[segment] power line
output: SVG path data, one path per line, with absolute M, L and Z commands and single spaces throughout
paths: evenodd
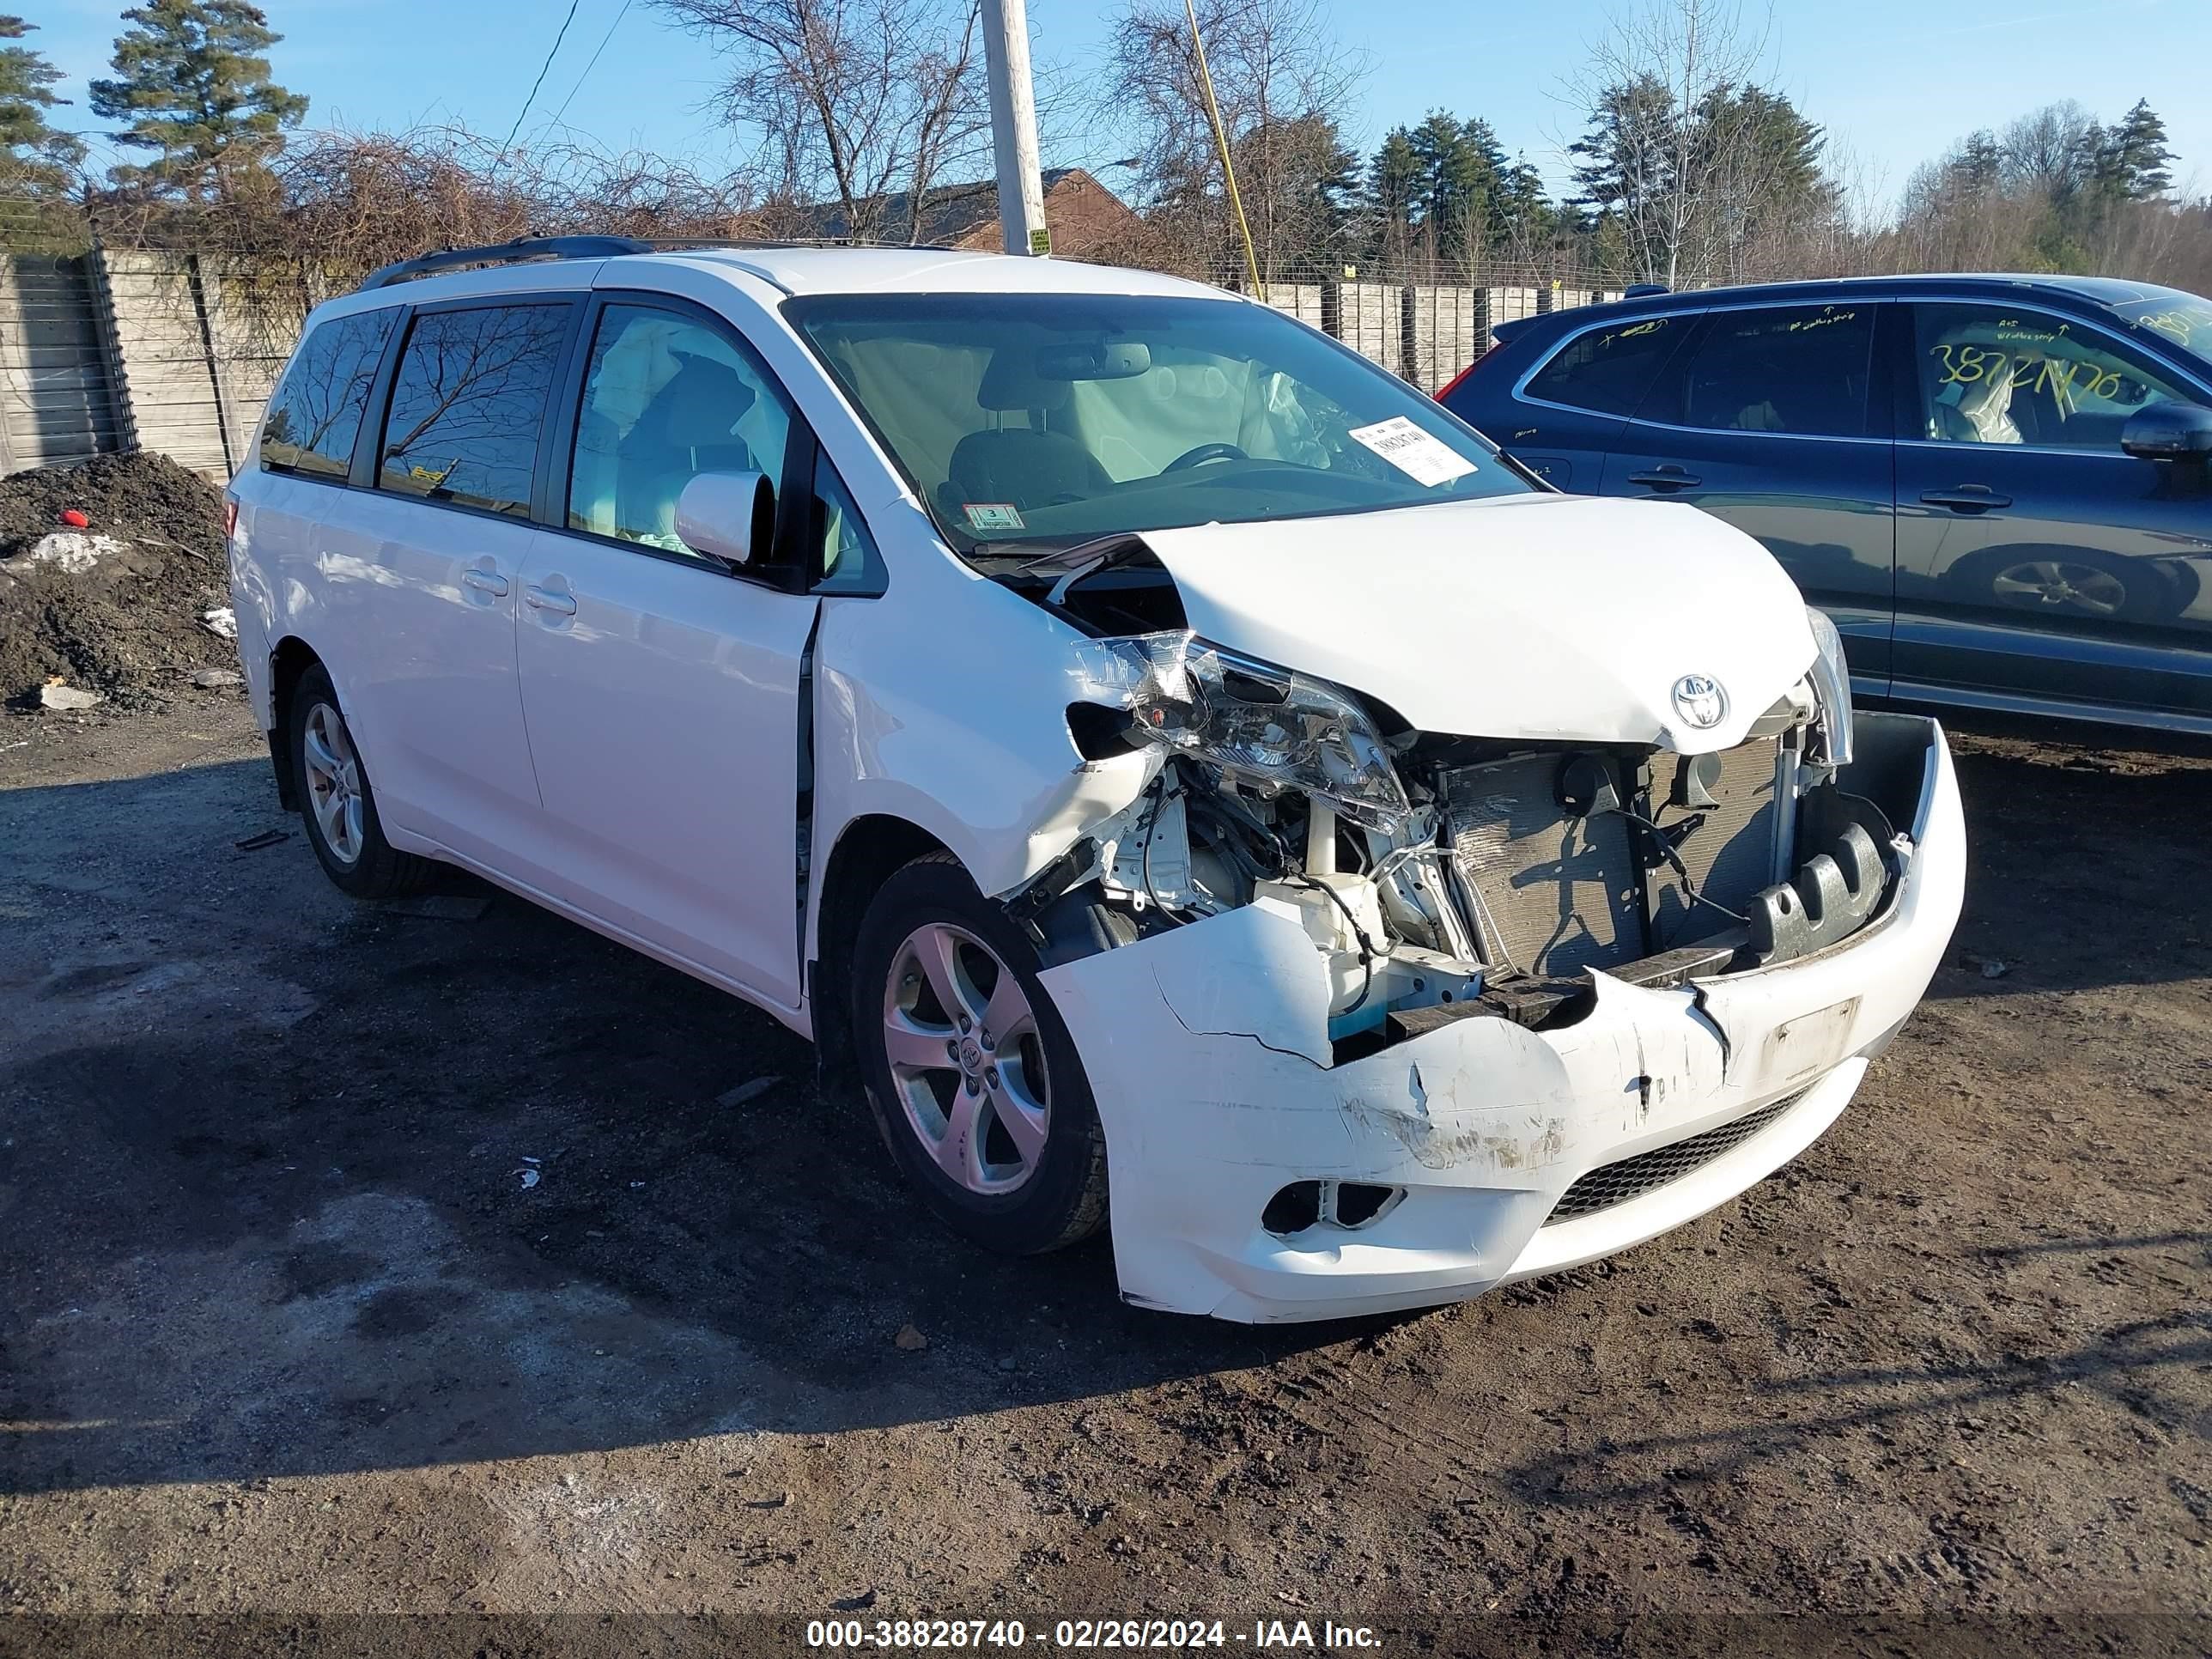
M 506 140 L 500 148 L 499 157 L 503 158 L 509 149 L 565 37 L 566 31 L 575 14 L 579 0 L 570 0 L 569 7 L 550 51 Z
M 634 0 L 624 0 L 623 4 L 569 93 L 553 118 L 554 125 L 557 126 L 569 105 L 597 64 Z

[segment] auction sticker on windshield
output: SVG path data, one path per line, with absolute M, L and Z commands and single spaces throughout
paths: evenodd
M 963 502 L 963 512 L 971 529 L 980 532 L 1022 529 L 1025 526 L 1018 508 L 1013 503 L 981 503 Z
M 1346 434 L 1421 484 L 1432 486 L 1446 483 L 1476 471 L 1476 464 L 1462 456 L 1401 415 L 1372 425 L 1351 428 Z

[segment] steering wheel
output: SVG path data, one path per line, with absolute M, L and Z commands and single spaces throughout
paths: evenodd
M 1186 470 L 1214 460 L 1250 459 L 1245 451 L 1233 443 L 1215 441 L 1199 445 L 1184 453 L 1163 469 L 1163 475 Z

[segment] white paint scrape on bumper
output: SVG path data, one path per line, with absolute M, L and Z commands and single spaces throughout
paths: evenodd
M 1108 1142 L 1115 1255 L 1123 1295 L 1139 1304 L 1246 1322 L 1303 1321 L 1438 1304 L 1607 1255 L 1665 1232 L 1724 1201 L 1800 1153 L 1841 1114 L 1878 1048 L 1917 1006 L 1960 915 L 1966 853 L 1950 755 L 1934 721 L 1862 714 L 1861 733 L 1918 775 L 1910 854 L 1888 906 L 1861 933 L 1812 957 L 1670 988 L 1641 988 L 1596 972 L 1595 1006 L 1571 1026 L 1539 1033 L 1501 1018 L 1473 1016 L 1340 1065 L 1330 1065 L 1324 963 L 1297 923 L 1249 906 L 1048 970 L 1043 975 L 1088 1069 Z M 1731 1144 L 1623 1202 L 1547 1224 L 1563 1195 L 1584 1174 L 1718 1131 L 1787 1100 L 1756 1132 Z M 1261 1224 L 1268 1200 L 1290 1182 L 1365 1182 L 1405 1194 L 1363 1227 L 1317 1224 L 1284 1238 Z

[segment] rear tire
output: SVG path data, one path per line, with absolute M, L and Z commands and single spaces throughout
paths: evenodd
M 399 896 L 424 890 L 440 873 L 435 862 L 395 849 L 383 835 L 372 787 L 327 672 L 319 663 L 304 671 L 290 698 L 288 743 L 308 841 L 331 881 L 350 896 L 368 899 Z
M 1037 957 L 1030 939 L 982 896 L 949 854 L 920 858 L 893 874 L 872 899 L 859 928 L 852 960 L 852 1032 L 871 1109 L 890 1156 L 938 1218 L 959 1235 L 1003 1255 L 1030 1255 L 1068 1246 L 1095 1231 L 1108 1210 L 1105 1145 L 1091 1091 L 1072 1040 L 1037 977 Z

